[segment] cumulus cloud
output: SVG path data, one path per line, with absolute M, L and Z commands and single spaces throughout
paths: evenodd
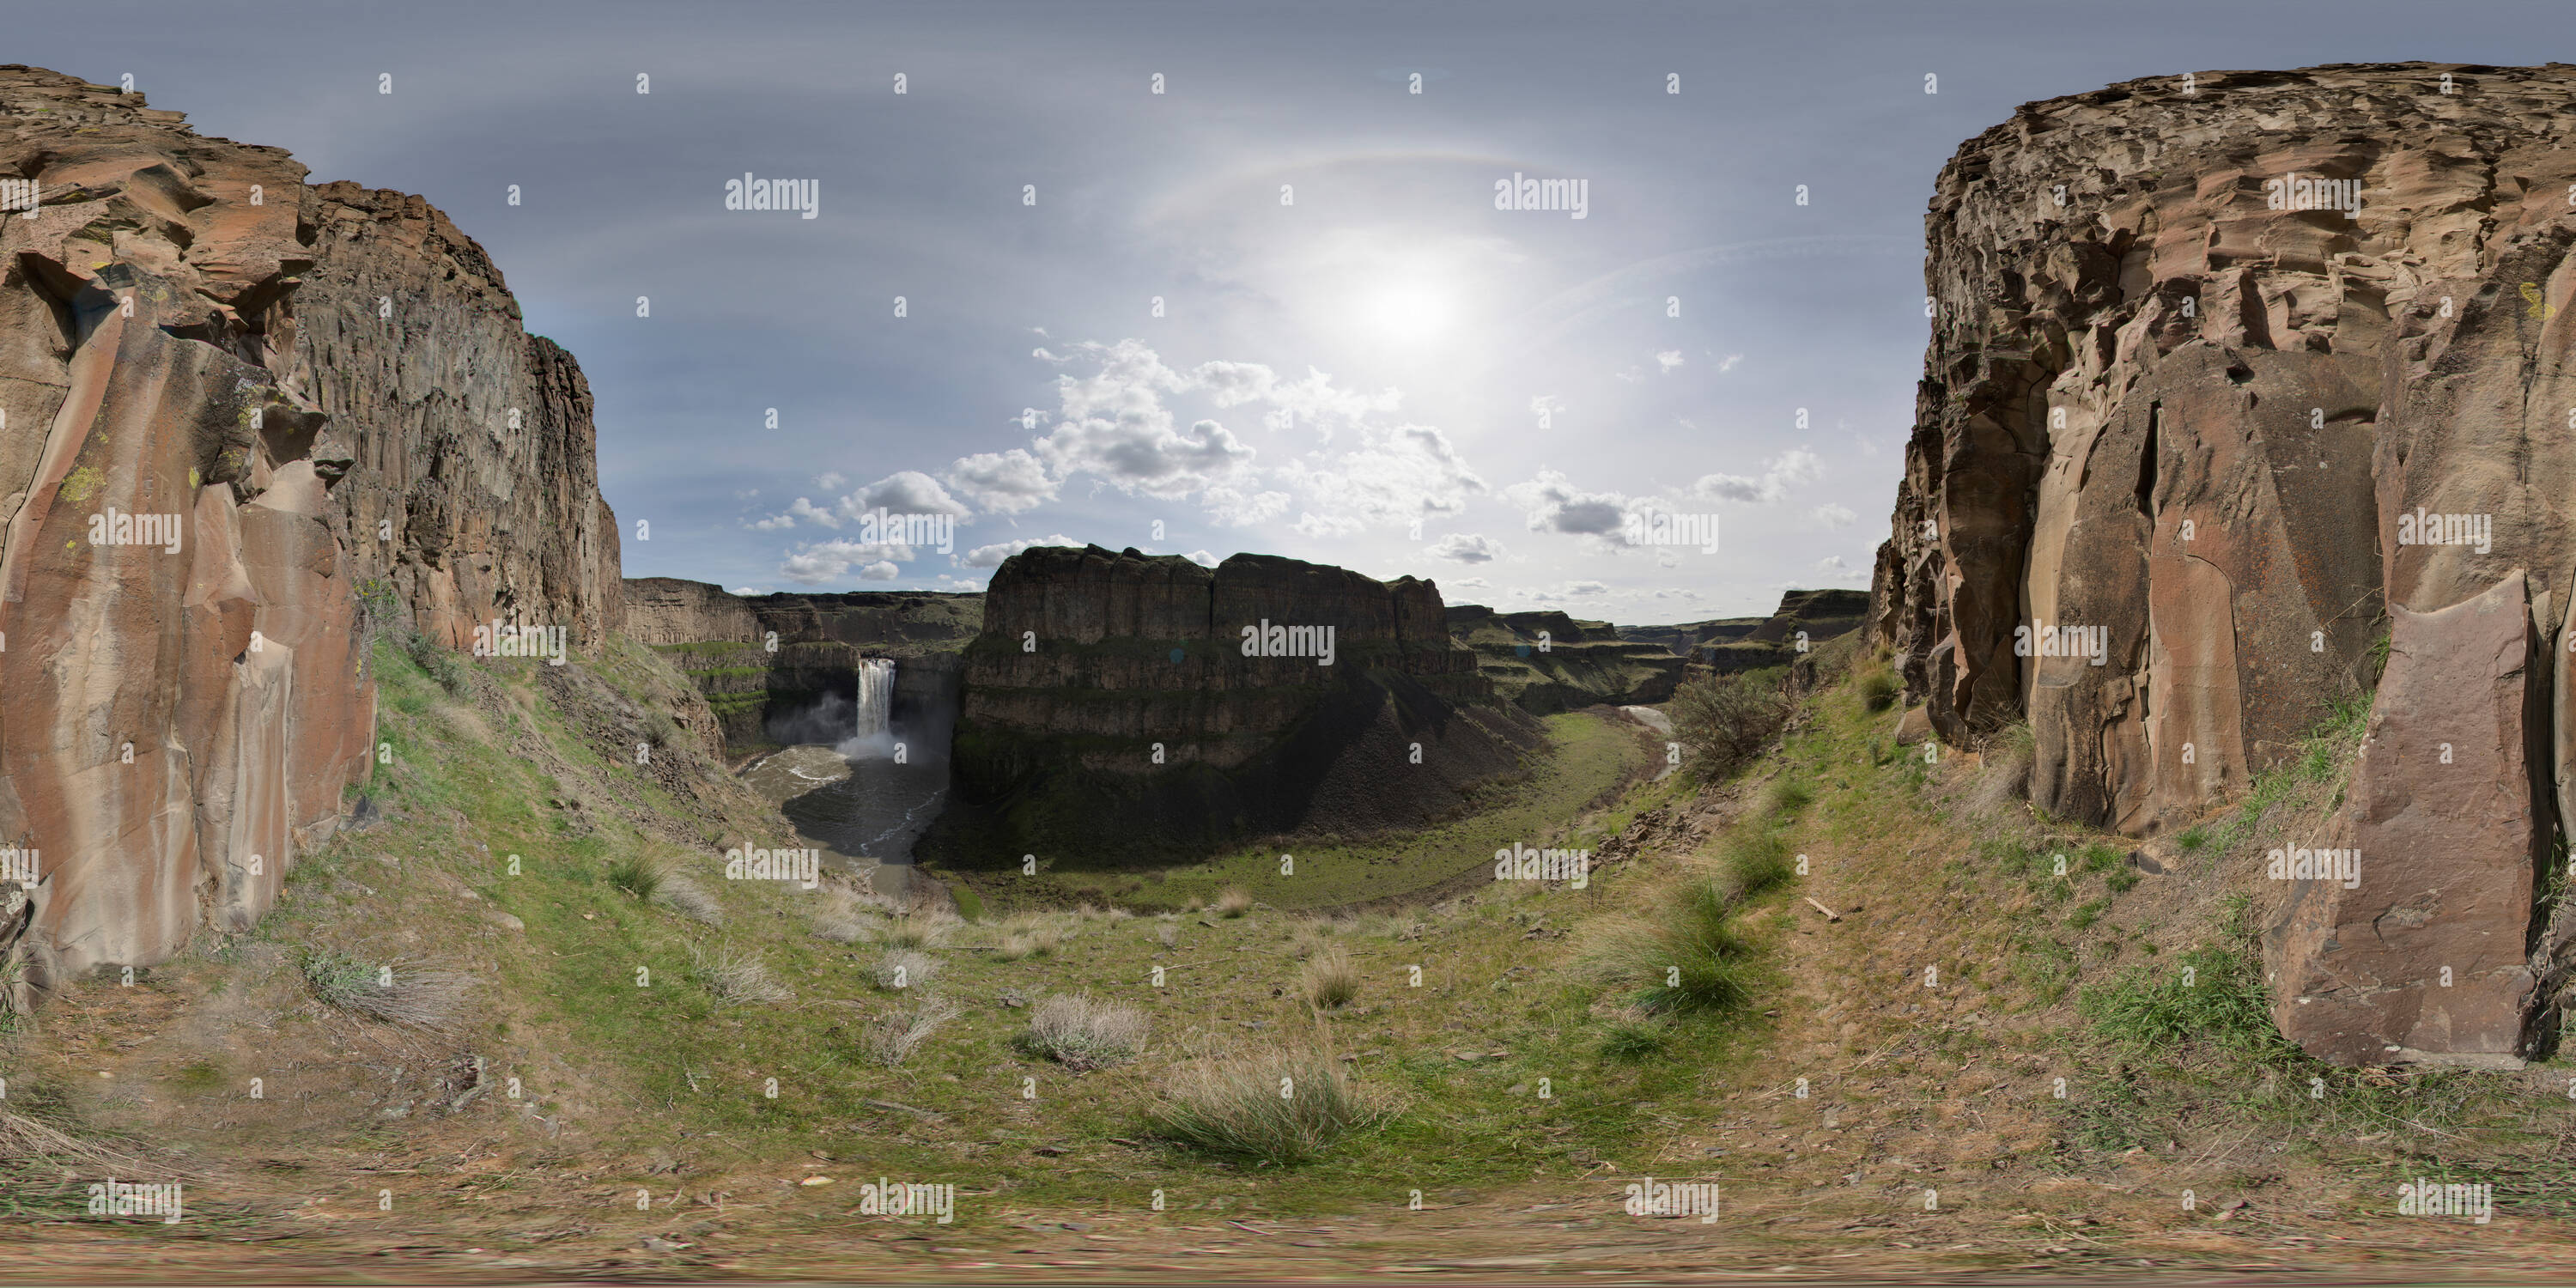
M 1280 480 L 1301 487 L 1313 509 L 1299 523 L 1340 532 L 1356 531 L 1369 524 L 1407 523 L 1422 519 L 1453 517 L 1464 512 L 1470 497 L 1488 492 L 1487 483 L 1471 469 L 1447 435 L 1435 427 L 1407 424 L 1388 428 L 1362 427 L 1360 445 L 1315 465 L 1296 460 L 1278 472 Z
M 1658 351 L 1654 356 L 1661 373 L 1666 374 L 1686 364 L 1683 353 L 1678 350 Z
M 1742 360 L 1744 355 L 1740 353 L 1733 353 L 1724 356 L 1717 365 L 1717 372 L 1722 375 L 1731 372 Z
M 1608 593 L 1609 587 L 1604 583 L 1598 581 L 1585 580 L 1570 582 L 1565 585 L 1563 593 L 1573 597 L 1585 597 L 1602 595 Z
M 1021 513 L 1057 497 L 1058 486 L 1037 458 L 1024 449 L 1014 448 L 998 453 L 982 453 L 957 459 L 944 476 L 946 482 L 985 510 L 1005 515 Z
M 766 531 L 791 528 L 801 521 L 829 528 L 839 528 L 841 520 L 838 515 L 815 505 L 807 498 L 800 496 L 784 512 L 750 524 L 753 529 Z
M 1190 372 L 1186 384 L 1205 392 L 1217 407 L 1224 408 L 1251 402 L 1266 403 L 1271 409 L 1264 422 L 1273 429 L 1296 429 L 1301 422 L 1329 442 L 1337 429 L 1359 424 L 1368 414 L 1395 411 L 1402 403 L 1402 391 L 1391 388 L 1372 394 L 1333 388 L 1331 376 L 1309 366 L 1306 377 L 1295 381 L 1282 381 L 1271 368 L 1263 364 L 1216 361 L 1201 364 Z
M 1223 484 L 1210 487 L 1201 493 L 1199 500 L 1213 519 L 1229 526 L 1241 527 L 1267 521 L 1285 512 L 1292 500 L 1286 493 L 1268 490 L 1248 495 L 1239 488 Z
M 1087 543 L 1059 534 L 1052 534 L 1042 538 L 1011 540 L 973 548 L 962 557 L 963 566 L 975 568 L 997 567 L 1012 555 L 1033 547 L 1082 547 Z
M 1804 449 L 1792 449 L 1769 462 L 1761 477 L 1749 477 L 1718 473 L 1702 476 L 1691 485 L 1689 493 L 1702 500 L 1724 500 L 1759 503 L 1775 503 L 1785 500 L 1790 486 L 1814 481 L 1822 475 L 1821 462 L 1813 453 Z
M 1504 554 L 1504 547 L 1499 543 L 1480 534 L 1451 533 L 1430 547 L 1426 553 L 1432 557 L 1467 564 L 1490 562 Z
M 1827 503 L 1811 512 L 1813 518 L 1822 526 L 1830 530 L 1838 529 L 1856 522 L 1858 515 L 1848 508 L 1834 503 Z
M 973 511 L 952 497 L 937 480 L 920 471 L 906 470 L 889 475 L 841 499 L 842 514 L 852 517 L 880 507 L 891 513 L 943 515 L 971 519 Z
M 850 575 L 853 568 L 860 568 L 859 576 L 872 580 L 891 580 L 896 574 L 893 561 L 910 561 L 915 555 L 909 546 L 834 540 L 804 546 L 788 552 L 779 570 L 782 578 L 805 585 L 819 585 Z
M 1200 549 L 1189 553 L 1185 558 L 1204 567 L 1213 568 L 1219 564 L 1220 560 L 1210 552 L 1204 549 Z
M 1549 531 L 1580 536 L 1606 536 L 1620 532 L 1630 502 L 1618 492 L 1585 492 L 1573 486 L 1564 473 L 1542 469 L 1534 479 L 1502 489 L 1502 498 L 1525 511 L 1530 531 Z
M 836 471 L 827 471 L 814 480 L 816 486 L 827 491 L 835 490 L 845 485 L 847 481 L 845 476 Z

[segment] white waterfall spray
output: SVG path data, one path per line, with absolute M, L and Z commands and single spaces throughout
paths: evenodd
M 893 659 L 871 658 L 860 660 L 856 674 L 856 688 L 853 732 L 837 749 L 842 756 L 853 759 L 890 757 L 893 753 L 890 718 L 897 664 Z

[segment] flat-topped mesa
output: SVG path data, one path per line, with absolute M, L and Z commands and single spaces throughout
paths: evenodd
M 980 803 L 1093 801 L 1089 813 L 1053 822 L 1059 843 L 1076 831 L 1174 846 L 1208 845 L 1246 830 L 1281 830 L 1323 817 L 1352 830 L 1405 825 L 1454 809 L 1464 786 L 1516 768 L 1519 752 L 1537 740 L 1527 718 L 1496 703 L 1473 652 L 1452 642 L 1436 585 L 1406 576 L 1383 584 L 1353 571 L 1242 553 L 1211 570 L 1183 558 L 1092 547 L 1027 549 L 997 568 L 986 590 L 982 632 L 970 646 L 954 764 L 960 798 Z M 1005 825 L 1024 835 L 1047 810 L 1011 805 Z
M 2575 388 L 2563 382 L 2576 268 L 2575 69 L 2402 64 L 2159 77 L 2036 104 L 1963 146 L 1940 175 L 1926 223 L 1935 320 L 1891 532 L 1876 565 L 1872 622 L 1941 737 L 1967 741 L 2027 718 L 2035 743 L 2032 802 L 2058 816 L 2142 835 L 2180 826 L 2244 795 L 2254 775 L 2281 763 L 2336 702 L 2372 689 L 2377 642 L 2396 633 L 2341 838 L 2367 857 L 2357 886 L 2285 900 L 2269 963 L 2283 1032 L 2326 1059 L 2515 1060 L 2550 1008 L 2522 953 L 2551 954 L 2529 900 L 2554 819 L 2576 813 L 2576 694 L 2565 637 L 2576 601 Z M 2483 801 L 2478 827 L 2453 835 L 2405 799 Z M 2521 605 L 2535 661 L 2526 668 L 2496 605 Z M 2444 759 L 2418 755 L 2444 743 L 2494 750 Z M 2402 782 L 2379 762 L 2386 747 L 2405 758 Z M 2336 933 L 2334 927 L 2396 926 L 2404 935 Z
M 0 848 L 34 856 L 35 882 L 0 881 L 0 947 L 40 988 L 98 964 L 152 964 L 179 952 L 199 924 L 246 930 L 270 904 L 295 855 L 336 827 L 343 789 L 372 763 L 374 708 L 357 585 L 373 575 L 436 637 L 462 646 L 476 621 L 563 627 L 587 646 L 615 623 L 616 536 L 592 470 L 588 396 L 568 356 L 518 329 L 516 309 L 478 249 L 417 198 L 302 182 L 306 171 L 282 151 L 201 137 L 133 95 L 34 68 L 0 68 L 0 351 L 0 767 Z
M 1065 720 L 1045 693 L 1083 688 L 1160 691 L 1188 703 L 1188 695 L 1272 690 L 1259 726 L 1276 726 L 1307 698 L 1297 691 L 1337 687 L 1351 672 L 1398 671 L 1444 697 L 1471 701 L 1492 697 L 1492 686 L 1476 674 L 1476 655 L 1451 641 L 1439 587 L 1407 576 L 1381 583 L 1355 572 L 1263 554 L 1237 554 L 1211 570 L 1178 555 L 1038 545 L 1007 559 L 984 589 L 984 629 L 966 651 L 966 719 L 1057 730 Z M 1230 721 L 1181 720 L 1179 729 L 1166 729 L 1222 763 L 1239 758 L 1220 744 L 1240 744 Z M 1138 706 L 1120 730 L 1104 726 L 1089 732 L 1144 734 L 1163 709 Z M 1201 727 L 1220 736 L 1210 745 L 1189 737 Z

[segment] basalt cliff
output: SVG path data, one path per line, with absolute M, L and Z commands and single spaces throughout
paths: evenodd
M 419 198 L 342 183 L 314 186 L 284 151 L 203 137 L 136 95 L 27 67 L 0 68 L 0 322 L 0 847 L 17 860 L 0 887 L 0 938 L 36 985 L 101 964 L 150 964 L 176 953 L 199 927 L 244 930 L 268 907 L 298 852 L 327 836 L 374 757 L 374 700 L 365 640 L 378 627 L 416 628 L 439 645 L 467 647 L 479 622 L 563 627 L 575 647 L 594 647 L 621 617 L 616 524 L 596 486 L 590 392 L 569 354 L 522 329 L 516 304 L 480 247 Z
M 2369 65 L 2159 77 L 2027 106 L 1963 147 L 1940 174 L 1927 220 L 1930 341 L 1891 534 L 1876 563 L 1872 623 L 1942 740 L 1963 747 L 2026 719 L 2036 748 L 2031 802 L 2048 813 L 2144 837 L 2184 827 L 2241 798 L 2340 703 L 2370 703 L 2360 756 L 2330 817 L 2287 847 L 2359 855 L 2355 878 L 2266 880 L 2260 851 L 2223 855 L 2222 878 L 2245 878 L 2269 924 L 2267 968 L 2283 1033 L 2327 1060 L 2511 1063 L 2533 1052 L 2564 974 L 2540 882 L 2576 801 L 2576 390 L 2566 364 L 2576 313 L 2576 68 Z
M 1531 716 L 1496 698 L 1474 652 L 1453 640 L 1436 585 L 1406 576 L 1385 584 L 1347 570 L 1272 556 L 1237 554 L 1211 570 L 1184 558 L 1092 547 L 1027 549 L 997 568 L 984 596 L 982 630 L 967 648 L 964 701 L 953 757 L 954 792 L 974 809 L 949 811 L 927 844 L 958 866 L 1016 859 L 1025 852 L 1090 864 L 1123 855 L 1202 850 L 1242 837 L 1305 828 L 1358 834 L 1423 822 L 1458 810 L 1474 785 L 1515 771 L 1540 738 Z

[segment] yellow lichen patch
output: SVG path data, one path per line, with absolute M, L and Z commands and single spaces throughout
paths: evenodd
M 97 466 L 85 466 L 75 470 L 65 478 L 58 491 L 60 497 L 72 505 L 86 504 L 104 484 L 104 473 Z

